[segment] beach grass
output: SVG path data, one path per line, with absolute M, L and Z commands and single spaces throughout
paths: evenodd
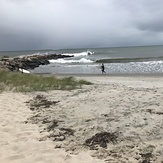
M 68 77 L 58 78 L 54 76 L 47 76 L 32 74 L 28 74 L 16 72 L 12 72 L 8 71 L 0 70 L 0 90 L 1 92 L 6 90 L 10 91 L 23 92 L 42 91 L 55 90 L 71 90 L 79 88 L 81 88 L 82 85 L 89 85 L 92 83 L 82 80 L 77 80 L 73 77 Z

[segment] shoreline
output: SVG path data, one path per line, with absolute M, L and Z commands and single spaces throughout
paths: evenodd
M 111 73 L 107 74 L 109 73 L 103 74 L 99 73 L 95 74 L 83 74 L 77 73 L 79 74 L 71 73 L 59 73 L 55 74 L 49 73 L 33 73 L 32 71 L 32 74 L 43 75 L 59 76 L 72 76 L 76 77 L 74 76 L 93 77 L 99 77 L 97 76 L 102 77 L 106 77 L 104 76 L 109 77 L 107 76 L 114 77 L 163 77 L 163 73 L 149 73 L 147 74 L 143 73 L 145 74 L 141 73 L 126 73 L 122 74 L 122 73 L 117 74 L 119 73 L 113 74 L 109 74 Z
M 1 125 L 0 128 L 1 135 L 0 143 L 1 147 L 0 152 L 0 162 L 7 163 L 13 162 L 18 163 L 27 163 L 31 162 L 40 163 L 48 163 L 52 162 L 63 163 L 104 163 L 127 162 L 136 163 L 145 161 L 155 163 L 163 161 L 163 124 L 162 120 L 163 112 L 162 110 L 163 104 L 162 96 L 163 92 L 163 80 L 162 76 L 152 76 L 148 77 L 140 76 L 121 76 L 99 75 L 81 75 L 77 74 L 75 78 L 91 81 L 94 85 L 84 86 L 80 89 L 70 91 L 56 90 L 45 92 L 19 93 L 5 92 L 0 94 L 1 111 L 0 120 Z M 107 144 L 101 144 L 104 137 L 98 141 L 94 139 L 104 133 L 107 135 L 115 134 L 115 141 L 106 139 Z M 57 77 L 66 76 L 62 74 Z M 47 102 L 45 105 L 42 101 Z M 46 105 L 50 102 L 51 105 Z M 89 142 L 91 139 L 93 143 Z M 37 104 L 36 106 L 32 104 Z

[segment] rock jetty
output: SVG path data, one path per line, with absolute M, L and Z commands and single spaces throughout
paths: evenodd
M 31 69 L 33 69 L 40 66 L 41 65 L 46 65 L 50 63 L 49 60 L 54 59 L 65 58 L 69 57 L 73 57 L 73 55 L 69 55 L 53 54 L 49 54 L 47 55 L 35 55 L 21 56 L 12 58 L 8 58 L 4 57 L 5 58 L 0 59 L 0 68 L 7 69 L 11 71 L 18 71 L 19 68 L 26 69 L 26 70 Z

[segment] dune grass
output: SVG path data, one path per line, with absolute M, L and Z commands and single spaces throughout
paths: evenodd
M 18 72 L 14 72 L 4 71 L 0 70 L 0 90 L 1 92 L 6 90 L 10 91 L 23 92 L 42 91 L 55 90 L 71 90 L 79 88 L 83 85 L 89 85 L 92 83 L 82 80 L 75 80 L 75 78 L 71 77 L 57 78 L 53 76 L 49 76 L 47 77 L 39 75 L 31 74 L 23 74 Z

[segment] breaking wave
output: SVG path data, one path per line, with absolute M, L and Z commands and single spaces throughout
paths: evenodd
M 94 62 L 90 60 L 85 58 L 82 58 L 78 60 L 71 60 L 61 59 L 53 60 L 49 60 L 50 63 L 64 63 L 62 64 L 67 63 L 92 63 Z
M 90 51 L 84 51 L 86 52 L 73 53 L 64 53 L 61 55 L 73 55 L 75 57 L 86 56 L 94 54 L 94 52 Z

